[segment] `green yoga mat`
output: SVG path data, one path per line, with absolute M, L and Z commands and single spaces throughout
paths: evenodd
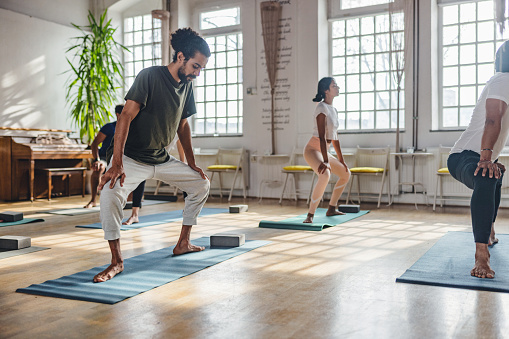
M 44 220 L 44 219 L 26 218 L 21 220 L 12 222 L 0 222 L 0 227 L 11 226 L 23 224 L 39 222 L 43 222 Z
M 271 221 L 263 220 L 259 222 L 259 227 L 266 228 L 287 229 L 302 230 L 321 231 L 323 228 L 330 227 L 346 222 L 361 216 L 369 212 L 369 210 L 363 211 L 356 213 L 348 213 L 344 215 L 332 216 L 325 216 L 327 209 L 320 208 L 316 210 L 313 223 L 309 224 L 303 223 L 308 213 L 291 218 L 278 221 Z

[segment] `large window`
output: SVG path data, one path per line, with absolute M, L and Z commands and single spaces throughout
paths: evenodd
M 439 89 L 441 113 L 439 120 L 441 129 L 452 129 L 463 128 L 468 125 L 475 104 L 486 82 L 494 73 L 494 62 L 496 50 L 501 43 L 509 37 L 506 29 L 502 37 L 494 21 L 493 0 L 483 0 L 449 4 L 444 3 L 440 7 L 440 38 L 441 44 L 439 49 L 440 77 L 440 85 Z
M 204 71 L 197 79 L 195 85 L 195 95 L 197 107 L 197 114 L 192 117 L 193 133 L 197 135 L 217 136 L 222 135 L 235 135 L 242 134 L 243 128 L 243 57 L 242 53 L 243 37 L 239 31 L 240 17 L 240 9 L 239 7 L 200 13 L 200 28 L 211 50 L 211 56 Z
M 387 130 L 396 128 L 398 87 L 397 74 L 403 75 L 402 57 L 404 52 L 404 27 L 403 13 L 396 13 L 392 15 L 385 13 L 369 14 L 354 18 L 339 19 L 332 22 L 331 47 L 332 73 L 340 88 L 340 96 L 333 101 L 338 113 L 340 129 L 349 130 Z M 400 127 L 404 127 L 404 76 L 400 82 Z M 378 3 L 382 1 L 370 1 Z M 399 59 L 400 63 L 394 61 Z
M 161 24 L 160 20 L 152 18 L 151 14 L 146 15 L 124 18 L 124 44 L 130 51 L 124 51 L 124 75 L 125 91 L 127 92 L 132 85 L 136 76 L 143 69 L 155 65 L 161 65 L 161 32 L 160 28 Z

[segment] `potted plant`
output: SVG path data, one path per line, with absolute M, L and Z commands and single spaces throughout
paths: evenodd
M 71 108 L 71 117 L 73 122 L 79 129 L 80 137 L 84 143 L 90 144 L 94 138 L 101 126 L 108 122 L 111 115 L 110 109 L 115 103 L 117 89 L 122 88 L 123 72 L 123 67 L 121 63 L 119 51 L 123 49 L 129 50 L 113 38 L 116 29 L 111 26 L 111 20 L 106 22 L 106 10 L 97 22 L 90 10 L 88 16 L 89 25 L 85 26 L 72 25 L 81 31 L 84 35 L 73 38 L 77 43 L 69 48 L 66 53 L 73 51 L 73 62 L 67 58 L 72 73 L 68 81 L 66 96 L 67 103 Z

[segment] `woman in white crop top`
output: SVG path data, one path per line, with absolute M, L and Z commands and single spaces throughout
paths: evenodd
M 332 102 L 335 97 L 339 95 L 339 87 L 333 78 L 329 77 L 325 77 L 320 80 L 318 84 L 318 90 L 313 102 L 319 102 L 313 115 L 314 121 L 314 128 L 313 135 L 305 147 L 303 155 L 306 161 L 318 176 L 318 180 L 313 191 L 307 217 L 303 223 L 312 223 L 315 212 L 322 197 L 330 178 L 331 172 L 338 176 L 339 178 L 334 188 L 326 215 L 330 216 L 344 214 L 344 213 L 337 211 L 337 205 L 340 197 L 350 177 L 350 172 L 343 158 L 337 133 L 338 126 L 338 122 L 336 109 L 332 106 Z M 331 155 L 328 151 L 332 142 L 338 158 Z

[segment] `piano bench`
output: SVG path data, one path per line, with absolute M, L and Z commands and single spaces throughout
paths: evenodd
M 82 182 L 82 196 L 85 197 L 85 191 L 86 173 L 87 167 L 71 167 L 67 168 L 44 168 L 38 169 L 45 173 L 47 178 L 48 188 L 48 200 L 51 200 L 52 186 L 52 176 L 67 176 L 67 193 L 70 197 L 70 176 L 81 172 Z

